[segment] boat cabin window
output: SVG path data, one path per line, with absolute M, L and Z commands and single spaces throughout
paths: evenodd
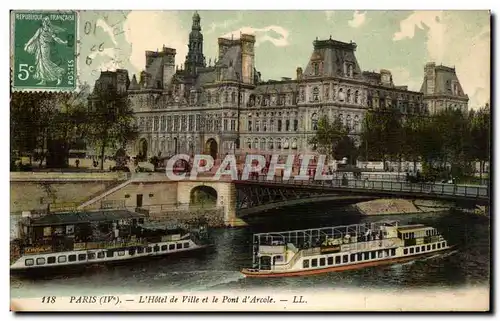
M 445 247 L 446 246 L 446 242 L 442 242 L 442 246 Z
M 182 243 L 177 243 L 176 245 L 176 249 L 181 249 L 182 247 Z
M 78 256 L 78 260 L 81 261 L 87 260 L 86 259 L 86 254 L 79 254 Z
M 107 255 L 105 255 L 109 258 L 112 258 L 114 255 L 114 250 L 107 250 L 107 254 L 106 252 Z
M 430 251 L 431 250 L 431 246 L 429 245 L 427 245 L 427 251 Z
M 146 253 L 151 253 L 152 251 L 152 247 L 148 247 L 150 246 L 146 247 Z
M 304 259 L 303 262 L 303 268 L 309 268 L 309 260 L 308 259 Z
M 55 256 L 50 256 L 52 257 L 48 257 L 47 262 L 49 264 L 53 264 L 57 261 L 56 260 Z
M 169 246 L 169 250 L 174 250 L 175 248 L 175 244 L 170 244 Z
M 325 258 L 320 258 L 320 259 L 319 263 L 320 261 L 320 266 L 325 266 L 326 262 Z
M 62 255 L 64 256 L 58 256 L 58 263 L 65 263 L 66 261 L 66 256 Z
M 340 264 L 341 262 L 341 257 L 340 256 L 336 256 L 335 259 L 335 264 Z
M 28 266 L 33 266 L 34 264 L 34 259 L 26 259 L 25 261 L 25 265 Z
M 420 247 L 416 247 L 415 249 L 417 254 L 418 253 L 420 252 Z
M 364 252 L 364 260 L 369 260 L 370 258 L 370 252 Z
M 404 239 L 408 239 L 408 233 L 404 233 Z
M 69 255 L 68 257 L 68 261 L 71 262 L 77 261 L 76 260 L 76 255 Z
M 371 259 L 375 259 L 376 257 L 376 253 L 377 252 L 373 251 L 369 253 L 371 253 Z
M 348 263 L 348 255 L 343 255 L 343 263 Z
M 134 248 L 130 248 L 128 252 L 129 252 L 129 255 L 135 255 L 136 249 Z
M 327 264 L 329 265 L 333 265 L 334 259 L 333 257 L 328 257 L 327 260 Z
M 97 255 L 98 258 L 101 259 L 105 257 L 105 253 L 101 251 L 102 252 L 98 252 Z
M 350 260 L 351 262 L 355 262 L 356 260 L 356 254 L 351 254 L 350 256 Z
M 408 254 L 408 250 L 406 247 L 403 251 L 404 255 L 407 255 Z
M 421 251 L 425 251 L 425 246 L 421 246 Z
M 438 243 L 437 246 L 438 249 L 442 248 L 441 247 L 441 243 Z
M 357 261 L 362 261 L 363 259 L 363 254 L 362 253 L 358 253 L 357 256 Z
M 160 247 L 157 245 L 156 244 L 153 248 L 155 252 L 159 252 L 160 251 Z
M 414 248 L 410 248 L 410 254 L 414 254 Z
M 125 255 L 125 251 L 121 250 L 119 251 L 118 252 L 118 256 L 124 256 Z
M 137 247 L 137 253 L 140 254 L 144 253 L 144 248 L 142 247 Z
M 432 249 L 435 250 L 436 248 L 436 244 L 432 244 Z
M 317 267 L 318 265 L 318 260 L 316 259 L 312 259 L 311 262 L 311 266 L 313 267 Z
M 378 252 L 377 250 L 377 256 L 378 258 L 382 258 L 383 256 L 383 251 L 379 250 Z
M 41 257 L 43 258 L 37 258 L 36 263 L 38 265 L 44 265 L 46 261 L 45 258 Z
M 161 251 L 167 251 L 168 249 L 168 245 L 162 245 L 161 247 Z
M 389 255 L 394 256 L 396 255 L 396 249 L 392 249 L 390 250 L 391 254 Z
M 88 259 L 91 260 L 95 259 L 96 257 L 96 253 L 92 252 L 88 253 Z
M 184 248 L 189 248 L 189 244 L 190 246 L 189 242 L 185 242 L 183 245 Z

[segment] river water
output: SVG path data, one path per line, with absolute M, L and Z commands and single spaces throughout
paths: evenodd
M 410 215 L 373 216 L 367 217 L 327 203 L 313 205 L 305 205 L 271 211 L 252 218 L 249 227 L 233 229 L 217 229 L 210 231 L 215 245 L 214 249 L 202 254 L 192 254 L 186 257 L 166 257 L 144 262 L 131 262 L 127 265 L 93 268 L 77 273 L 33 279 L 11 277 L 11 298 L 40 297 L 46 295 L 64 296 L 75 295 L 125 294 L 200 291 L 260 289 L 265 290 L 274 289 L 291 290 L 301 288 L 412 288 L 416 289 L 433 287 L 448 288 L 467 286 L 488 286 L 490 271 L 490 221 L 486 218 L 455 211 L 441 213 Z M 251 267 L 252 237 L 253 233 L 312 228 L 377 221 L 382 219 L 395 219 L 403 223 L 419 223 L 433 226 L 439 229 L 450 244 L 457 244 L 457 249 L 449 253 L 407 263 L 311 276 L 269 279 L 246 279 L 238 272 L 242 267 Z

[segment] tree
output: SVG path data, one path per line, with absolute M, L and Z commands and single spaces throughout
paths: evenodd
M 319 119 L 316 133 L 309 141 L 310 144 L 316 145 L 319 152 L 339 159 L 340 155 L 337 153 L 341 151 L 342 154 L 350 154 L 344 150 L 350 145 L 345 143 L 348 136 L 349 130 L 342 124 L 341 119 L 335 118 L 331 123 L 327 116 L 323 116 Z
M 482 178 L 482 174 L 484 169 L 484 163 L 489 161 L 490 155 L 490 135 L 491 117 L 490 113 L 489 104 L 485 104 L 487 105 L 475 112 L 472 112 L 469 118 L 471 122 L 471 143 L 472 147 L 471 149 L 472 159 L 480 161 L 480 178 Z
M 402 137 L 401 114 L 398 109 L 392 108 L 386 109 L 369 110 L 366 114 L 363 123 L 361 136 L 362 142 L 362 146 L 365 150 L 365 158 L 368 158 L 368 155 L 380 159 L 385 163 L 386 159 L 400 159 L 402 154 Z
M 133 110 L 129 99 L 126 92 L 120 92 L 108 87 L 108 90 L 95 90 L 89 101 L 89 113 L 90 125 L 88 128 L 88 139 L 100 149 L 100 168 L 103 169 L 106 148 L 124 148 L 128 142 L 136 139 L 138 135 L 138 129 L 135 123 Z

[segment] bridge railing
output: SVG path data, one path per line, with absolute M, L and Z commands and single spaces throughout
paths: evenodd
M 321 186 L 327 188 L 329 187 L 374 190 L 399 192 L 422 193 L 427 194 L 459 196 L 481 198 L 489 198 L 489 188 L 486 186 L 481 186 L 461 185 L 442 183 L 415 183 L 392 181 L 380 181 L 345 179 L 335 178 L 331 180 L 302 180 L 293 178 L 285 179 L 276 176 L 273 180 L 268 180 L 265 175 L 251 177 L 249 181 L 257 181 L 265 183 L 287 184 L 307 186 Z

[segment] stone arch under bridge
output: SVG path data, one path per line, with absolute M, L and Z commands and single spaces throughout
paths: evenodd
M 218 192 L 214 187 L 205 185 L 198 185 L 200 186 L 193 187 L 190 192 L 190 203 L 189 201 L 190 206 L 199 207 L 212 207 L 217 206 L 218 196 Z

